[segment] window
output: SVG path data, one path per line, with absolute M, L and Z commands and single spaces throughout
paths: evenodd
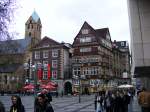
M 124 42 L 121 42 L 121 46 L 124 46 Z
M 47 79 L 48 77 L 47 78 L 48 72 L 49 71 L 43 71 L 43 79 Z
M 41 47 L 49 47 L 49 44 L 45 44 Z
M 73 84 L 75 85 L 79 85 L 79 80 L 73 80 Z
M 73 75 L 80 75 L 80 68 L 73 68 Z
M 84 29 L 80 32 L 82 32 L 82 34 L 88 34 L 89 33 L 88 29 Z
M 81 38 L 80 39 L 80 43 L 91 42 L 92 38 L 91 40 L 91 37 L 83 37 Z
M 40 59 L 40 51 L 35 51 L 35 59 Z
M 57 70 L 53 70 L 52 73 L 52 79 L 57 79 Z
M 57 62 L 59 61 L 55 60 L 52 60 L 52 66 L 53 68 L 57 68 Z
M 91 47 L 87 48 L 80 48 L 80 52 L 91 52 Z
M 43 58 L 48 58 L 49 54 L 48 50 L 44 50 L 46 51 L 43 51 Z
M 31 32 L 29 32 L 29 38 L 31 36 Z
M 33 25 L 31 25 L 31 26 L 33 30 Z
M 43 61 L 43 65 L 46 64 L 48 64 L 48 61 Z
M 28 23 L 28 29 L 30 29 L 30 25 Z
M 97 75 L 98 73 L 98 67 L 92 67 L 90 68 L 84 68 L 83 71 L 84 75 Z
M 58 57 L 58 50 L 52 50 L 52 57 Z

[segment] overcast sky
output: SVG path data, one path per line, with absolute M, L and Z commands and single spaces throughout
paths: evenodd
M 98 29 L 108 27 L 110 32 L 111 38 L 113 40 L 122 41 L 120 40 L 125 40 L 130 41 L 129 26 L 128 14 L 127 5 L 127 0 L 18 0 L 20 5 L 15 13 L 15 20 L 12 26 L 11 25 L 11 29 L 15 30 L 18 34 L 17 38 L 24 38 L 25 30 L 25 23 L 32 13 L 35 10 L 41 19 L 42 25 L 42 37 L 47 36 L 59 42 L 65 41 L 64 42 L 72 43 L 75 37 L 79 31 L 85 21 L 87 21 L 94 29 Z

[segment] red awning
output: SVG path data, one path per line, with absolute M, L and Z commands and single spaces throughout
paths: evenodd
M 25 86 L 22 88 L 26 90 L 33 89 L 34 89 L 34 85 L 30 84 Z
M 46 86 L 46 84 L 42 84 L 41 83 L 40 88 L 44 89 Z
M 57 83 L 52 82 L 48 82 L 47 85 L 51 85 L 55 87 L 59 86 L 57 84 Z
M 50 90 L 55 90 L 57 88 L 53 86 L 48 84 L 48 85 L 45 86 L 45 89 Z

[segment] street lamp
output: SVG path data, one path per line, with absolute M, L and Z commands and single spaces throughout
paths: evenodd
M 28 71 L 30 71 L 30 67 L 29 63 L 24 63 L 24 69 L 26 70 L 25 83 L 29 83 L 29 76 L 30 72 Z
M 80 104 L 81 101 L 81 93 L 80 95 L 81 91 L 81 84 L 80 79 L 80 75 L 78 74 L 79 75 L 74 75 L 73 77 L 74 79 L 79 81 L 79 99 L 78 100 Z
M 79 104 L 81 101 L 81 79 L 80 75 L 78 75 L 79 85 Z
M 36 75 L 37 71 L 36 73 L 37 69 L 37 65 L 35 64 L 36 65 L 32 65 L 32 70 L 34 73 L 34 86 L 35 84 L 34 89 L 35 96 L 36 96 L 37 86 L 37 73 Z

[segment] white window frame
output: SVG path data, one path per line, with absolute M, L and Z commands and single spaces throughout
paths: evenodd
M 40 59 L 40 51 L 35 51 L 35 57 L 34 55 L 35 59 Z
M 46 64 L 48 64 L 48 61 L 44 60 L 46 61 L 43 61 L 43 65 Z
M 54 49 L 56 50 L 52 50 L 52 57 L 58 57 L 58 50 Z
M 45 71 L 44 69 L 43 74 L 43 79 L 48 79 L 48 71 Z
M 80 43 L 92 42 L 92 37 L 83 37 L 81 38 L 80 39 Z
M 121 42 L 121 46 L 124 46 L 125 45 L 124 42 Z
M 52 60 L 52 68 L 57 68 L 58 66 L 58 60 Z
M 88 48 L 80 48 L 80 52 L 91 52 L 92 50 L 92 48 L 90 47 L 86 47 Z
M 89 30 L 87 29 L 83 29 L 81 30 L 82 34 L 88 34 L 89 32 Z
M 43 58 L 48 58 L 49 56 L 49 51 L 48 50 L 44 50 L 43 53 Z
M 73 68 L 73 75 L 80 75 L 81 73 L 80 67 L 78 68 Z
M 52 70 L 52 79 L 57 79 L 58 74 L 57 70 Z

